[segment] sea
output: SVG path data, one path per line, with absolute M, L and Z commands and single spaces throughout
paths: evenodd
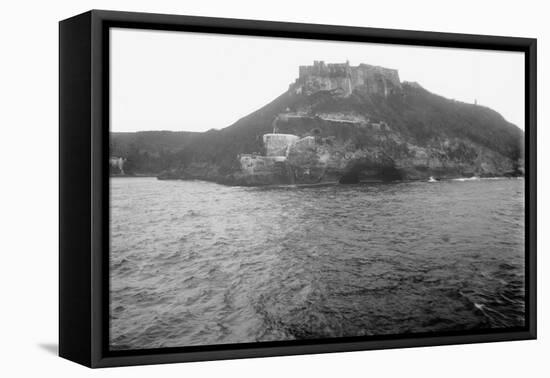
M 374 183 L 351 185 L 256 187 L 231 187 L 203 181 L 163 181 L 152 178 L 120 178 L 110 179 L 109 340 L 111 350 L 142 349 L 240 343 L 479 330 L 520 327 L 525 325 L 525 181 L 521 178 L 483 179 L 463 179 L 433 182 Z

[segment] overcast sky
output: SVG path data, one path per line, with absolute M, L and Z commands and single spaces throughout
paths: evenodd
M 263 106 L 284 92 L 297 77 L 299 65 L 311 65 L 314 60 L 323 60 L 327 63 L 349 62 L 353 66 L 364 63 L 398 69 L 401 81 L 415 81 L 430 91 L 445 97 L 471 103 L 476 101 L 499 112 L 509 121 L 524 129 L 524 60 L 523 53 L 356 43 L 257 37 L 227 36 L 222 35 L 125 29 L 111 29 L 111 131 L 140 131 L 144 130 L 205 131 L 212 128 L 223 128 Z

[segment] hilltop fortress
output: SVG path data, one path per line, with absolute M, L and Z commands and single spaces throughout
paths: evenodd
M 401 91 L 401 84 L 397 70 L 365 64 L 361 64 L 357 66 L 350 66 L 349 62 L 327 64 L 323 61 L 314 61 L 313 66 L 299 66 L 299 76 L 295 83 L 291 84 L 290 89 L 293 93 L 310 95 L 319 91 L 332 91 L 344 97 L 348 97 L 355 90 L 361 90 L 371 94 L 379 94 L 384 96 Z
M 356 127 L 384 133 L 389 132 L 389 127 L 385 121 L 375 122 L 364 116 L 355 112 L 336 112 L 311 114 L 307 109 L 296 109 L 292 112 L 288 110 L 277 115 L 272 123 L 274 132 L 263 135 L 264 155 L 252 154 L 239 154 L 239 160 L 242 174 L 246 176 L 249 183 L 254 184 L 279 183 L 310 183 L 319 181 L 325 175 L 327 168 L 343 169 L 348 162 L 349 156 L 341 159 L 331 159 L 326 146 L 322 146 L 324 138 L 307 133 L 301 136 L 292 134 L 280 133 L 279 126 L 284 125 L 288 126 L 294 123 L 309 124 L 325 123 L 326 125 Z M 354 67 L 347 63 L 326 64 L 322 61 L 314 61 L 313 66 L 299 66 L 299 77 L 289 87 L 289 94 L 308 96 L 321 91 L 329 92 L 335 97 L 348 97 L 355 91 L 387 97 L 392 94 L 402 92 L 402 87 L 397 70 L 364 64 Z
M 174 152 L 172 161 L 158 177 L 162 179 L 199 179 L 234 185 L 307 185 L 323 183 L 350 183 L 438 178 L 510 176 L 524 175 L 522 132 L 490 109 L 443 98 L 422 88 L 419 84 L 401 81 L 397 70 L 368 64 L 330 63 L 315 60 L 312 65 L 299 66 L 297 78 L 291 81 L 287 91 L 270 103 L 222 130 L 205 133 L 185 145 L 186 153 Z M 121 160 L 115 157 L 111 162 L 111 175 L 122 174 Z M 161 162 L 151 153 L 144 170 Z

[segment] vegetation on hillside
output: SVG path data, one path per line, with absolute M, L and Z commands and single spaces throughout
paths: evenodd
M 460 138 L 481 145 L 518 162 L 523 156 L 523 132 L 496 112 L 486 107 L 450 100 L 429 92 L 418 85 L 404 83 L 402 92 L 393 94 L 388 97 L 357 92 L 346 98 L 337 97 L 328 92 L 319 92 L 309 96 L 284 94 L 260 109 L 241 119 L 234 124 L 221 130 L 210 130 L 204 133 L 157 131 L 130 133 L 111 133 L 111 155 L 126 158 L 125 169 L 126 174 L 150 174 L 157 175 L 165 171 L 181 171 L 208 166 L 209 170 L 225 174 L 240 169 L 237 158 L 240 153 L 263 153 L 262 135 L 273 130 L 273 121 L 278 114 L 307 108 L 312 117 L 282 124 L 279 131 L 301 135 L 319 134 L 344 139 L 354 140 L 358 146 L 369 143 L 369 133 L 347 125 L 337 127 L 316 117 L 319 113 L 353 112 L 364 116 L 373 122 L 384 121 L 404 139 L 421 146 L 446 138 Z

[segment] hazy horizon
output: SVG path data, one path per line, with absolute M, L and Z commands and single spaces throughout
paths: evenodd
M 397 69 L 401 81 L 416 81 L 427 90 L 438 95 L 466 103 L 477 103 L 497 111 L 508 121 L 524 131 L 524 53 L 514 52 L 377 44 L 204 34 L 199 33 L 155 31 L 113 28 L 111 32 L 111 107 L 110 130 L 114 132 L 163 131 L 203 132 L 212 129 L 222 129 L 264 106 L 288 90 L 288 86 L 298 77 L 298 66 L 313 64 L 313 60 L 323 60 L 327 63 L 342 63 L 348 60 L 353 67 L 362 63 Z

